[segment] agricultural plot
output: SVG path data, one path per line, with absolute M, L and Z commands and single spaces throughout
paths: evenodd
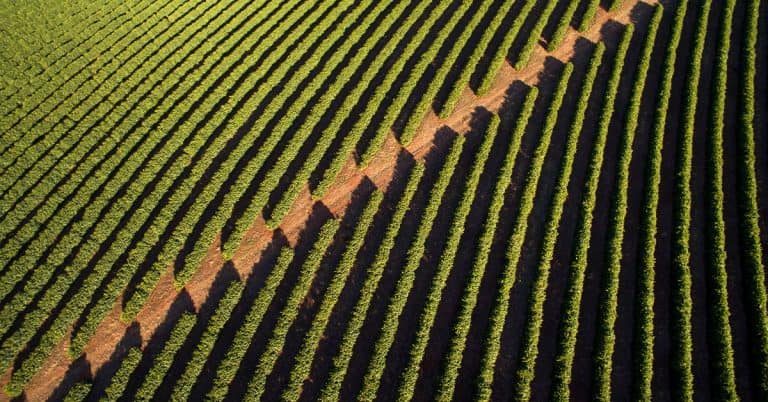
M 768 400 L 768 256 L 768 4 L 759 0 L 571 0 L 262 0 L 0 1 L 0 353 L 2 400 L 323 400 Z

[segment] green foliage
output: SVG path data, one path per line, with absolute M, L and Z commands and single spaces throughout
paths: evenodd
M 119 368 L 111 378 L 109 386 L 105 389 L 104 394 L 99 401 L 103 402 L 118 401 L 123 394 L 130 378 L 136 368 L 139 364 L 142 358 L 142 350 L 138 347 L 132 347 L 123 358 Z
M 592 92 L 592 88 L 604 55 L 605 47 L 601 42 L 596 46 L 590 61 L 587 72 L 584 78 L 573 119 L 571 123 L 565 146 L 564 154 L 551 203 L 548 217 L 545 226 L 541 249 L 528 307 L 528 317 L 523 335 L 523 339 L 518 368 L 516 374 L 516 397 L 522 400 L 527 400 L 531 398 L 531 390 L 530 385 L 534 377 L 541 328 L 544 316 L 544 305 L 547 295 L 548 280 L 555 248 L 558 238 L 560 220 L 564 212 L 564 207 L 568 194 L 568 187 L 586 112 Z
M 537 45 L 553 11 L 554 11 L 557 1 L 547 1 L 546 5 L 539 15 L 537 20 L 525 43 L 517 56 L 514 66 L 515 70 L 521 70 L 527 66 L 534 49 Z
M 310 373 L 313 360 L 321 338 L 356 260 L 357 255 L 362 247 L 368 232 L 372 227 L 373 220 L 383 199 L 383 193 L 377 190 L 373 192 L 358 221 L 353 234 L 339 262 L 327 288 L 318 302 L 319 306 L 316 314 L 297 354 L 294 359 L 294 365 L 290 373 L 289 383 L 283 391 L 281 398 L 288 401 L 297 401 L 301 395 L 303 383 Z
M 283 349 L 288 331 L 300 312 L 302 302 L 309 291 L 314 278 L 320 266 L 324 256 L 332 241 L 339 227 L 339 220 L 331 219 L 323 225 L 310 253 L 303 263 L 299 272 L 299 276 L 281 312 L 276 325 L 262 353 L 247 389 L 244 400 L 257 401 L 261 399 L 264 393 L 267 379 Z
M 190 313 L 184 313 L 179 318 L 171 332 L 162 349 L 154 359 L 151 369 L 145 375 L 142 382 L 134 396 L 134 400 L 143 400 L 148 401 L 154 399 L 154 394 L 161 385 L 177 354 L 185 342 L 191 330 L 197 322 L 197 315 Z
M 505 255 L 505 265 L 500 277 L 498 290 L 493 306 L 489 323 L 488 332 L 483 342 L 483 351 L 480 372 L 477 379 L 476 399 L 482 401 L 490 400 L 491 396 L 495 365 L 501 346 L 501 337 L 506 319 L 511 289 L 515 281 L 517 265 L 520 257 L 528 226 L 528 219 L 533 208 L 539 181 L 561 105 L 568 86 L 568 82 L 573 71 L 573 65 L 569 63 L 565 65 L 549 106 L 541 136 L 534 152 L 519 203 L 518 214 L 515 220 Z
M 229 342 L 229 347 L 224 357 L 218 366 L 211 389 L 205 397 L 210 400 L 224 400 L 227 395 L 230 384 L 233 380 L 249 347 L 251 340 L 259 327 L 276 293 L 278 287 L 283 280 L 286 272 L 294 256 L 294 250 L 288 247 L 283 247 L 273 268 L 252 304 L 250 309 L 234 336 Z
M 416 277 L 416 271 L 425 252 L 425 246 L 427 238 L 432 228 L 445 193 L 460 157 L 466 137 L 458 136 L 454 141 L 443 165 L 436 181 L 431 190 L 428 202 L 424 210 L 416 233 L 407 252 L 407 260 L 405 265 L 401 268 L 400 273 L 394 292 L 389 298 L 385 317 L 368 364 L 362 387 L 356 399 L 364 401 L 374 401 L 376 396 L 385 367 L 387 354 L 393 343 L 398 327 L 398 319 L 404 308 Z
M 552 52 L 558 48 L 564 39 L 572 21 L 575 13 L 578 7 L 581 2 L 575 0 L 569 2 L 566 9 L 558 22 L 558 24 L 547 45 L 547 51 Z
M 634 28 L 629 24 L 625 29 L 618 47 L 606 90 L 598 123 L 598 129 L 588 167 L 587 177 L 580 207 L 580 215 L 577 224 L 575 243 L 559 331 L 559 343 L 554 362 L 553 400 L 570 400 L 571 369 L 574 357 L 579 323 L 580 308 L 585 274 L 588 263 L 588 252 L 591 236 L 593 217 L 608 131 L 615 108 L 616 97 L 628 47 Z
M 429 290 L 419 321 L 414 341 L 411 346 L 407 365 L 403 372 L 398 394 L 398 401 L 408 401 L 413 399 L 420 367 L 430 338 L 431 331 L 437 317 L 439 305 L 456 257 L 470 211 L 476 195 L 479 182 L 497 135 L 499 124 L 499 118 L 494 115 L 484 133 L 482 142 L 476 153 L 469 175 L 464 182 L 464 189 L 459 203 L 454 210 L 453 218 L 446 242 L 440 255 L 440 259 Z
M 709 133 L 707 140 L 707 152 L 708 226 L 709 241 L 708 249 L 710 281 L 708 303 L 711 323 L 709 341 L 710 360 L 713 364 L 713 391 L 716 398 L 723 401 L 735 401 L 740 400 L 736 390 L 735 378 L 734 355 L 730 323 L 730 310 L 728 300 L 728 276 L 726 268 L 726 258 L 723 181 L 723 135 L 728 75 L 728 59 L 731 48 L 731 38 L 736 0 L 726 0 L 722 13 L 714 71 L 712 90 L 713 99 L 711 103 Z
M 368 268 L 366 278 L 360 291 L 360 297 L 356 303 L 339 346 L 339 351 L 333 359 L 329 377 L 322 390 L 318 400 L 325 402 L 331 402 L 339 400 L 339 393 L 351 359 L 354 347 L 356 343 L 372 300 L 400 230 L 405 215 L 409 209 L 411 201 L 419 186 L 425 170 L 424 165 L 417 163 L 412 169 L 405 188 L 396 206 L 388 225 L 383 239 L 376 253 L 374 260 Z
M 90 393 L 93 384 L 86 382 L 80 382 L 73 385 L 69 390 L 63 399 L 64 402 L 80 402 L 85 401 Z
M 587 0 L 588 2 L 578 28 L 579 32 L 584 32 L 591 27 L 600 4 L 600 0 Z
M 407 145 L 414 137 L 420 125 L 452 68 L 458 61 L 464 45 L 475 46 L 469 40 L 474 30 L 489 11 L 492 1 L 483 0 L 469 21 L 464 25 L 458 24 L 460 18 L 468 9 L 471 2 L 462 2 L 462 8 L 452 15 L 452 20 L 447 23 L 445 27 L 451 27 L 455 26 L 462 31 L 457 39 L 448 42 L 449 29 L 442 30 L 431 47 L 422 57 L 427 59 L 430 63 L 434 63 L 438 56 L 439 44 L 448 43 L 450 47 L 448 52 L 429 82 L 425 91 L 418 95 L 419 100 L 414 108 L 410 112 L 399 139 L 403 145 Z
M 652 388 L 654 349 L 654 308 L 656 251 L 657 213 L 659 202 L 659 189 L 661 181 L 661 164 L 667 114 L 671 93 L 678 47 L 687 9 L 687 1 L 682 1 L 676 9 L 669 41 L 666 47 L 666 54 L 662 68 L 662 78 L 659 89 L 653 129 L 649 141 L 649 151 L 646 166 L 645 192 L 642 207 L 637 292 L 637 316 L 644 318 L 637 320 L 634 341 L 635 353 L 634 364 L 635 379 L 633 383 L 633 394 L 636 400 L 650 400 L 652 396 Z M 658 4 L 655 13 L 662 13 L 662 5 Z
M 493 14 L 493 18 L 489 24 L 483 28 L 481 37 L 477 42 L 473 44 L 472 52 L 461 70 L 458 78 L 453 81 L 449 94 L 443 103 L 438 113 L 439 117 L 445 119 L 452 113 L 461 95 L 468 84 L 472 74 L 478 66 L 481 59 L 485 54 L 491 42 L 515 1 L 516 0 L 505 0 Z
M 754 137 L 756 56 L 758 39 L 759 1 L 750 0 L 747 4 L 746 25 L 742 61 L 744 67 L 740 94 L 741 102 L 740 129 L 739 185 L 741 229 L 740 233 L 741 261 L 745 266 L 748 277 L 746 281 L 748 301 L 748 316 L 754 338 L 752 349 L 754 356 L 751 360 L 757 369 L 756 382 L 758 393 L 758 399 L 768 399 L 768 311 L 768 299 L 766 295 L 763 256 L 760 239 L 758 196 L 758 187 L 755 169 L 755 141 Z
M 693 400 L 692 341 L 692 326 L 691 321 L 692 309 L 690 251 L 690 228 L 692 201 L 691 186 L 694 129 L 703 54 L 707 32 L 707 25 L 712 1 L 706 0 L 701 5 L 696 24 L 693 46 L 686 78 L 682 127 L 678 141 L 676 153 L 677 157 L 675 183 L 674 231 L 672 253 L 672 265 L 674 282 L 672 302 L 675 307 L 672 315 L 673 351 L 672 368 L 676 380 L 673 386 L 677 399 L 685 401 Z
M 629 180 L 635 134 L 637 129 L 642 99 L 659 23 L 663 12 L 663 8 L 657 8 L 651 19 L 635 76 L 625 122 L 624 135 L 620 138 L 613 197 L 609 221 L 605 271 L 602 276 L 603 283 L 598 318 L 598 329 L 594 359 L 595 359 L 595 399 L 609 401 L 611 392 L 611 375 L 613 367 L 613 354 L 615 346 L 615 323 L 617 316 L 619 285 L 626 217 L 628 206 L 628 196 Z
M 527 0 L 516 16 L 512 25 L 509 30 L 505 33 L 499 46 L 494 53 L 486 71 L 482 76 L 481 81 L 476 91 L 478 95 L 485 95 L 490 88 L 502 64 L 505 60 L 512 45 L 520 31 L 528 15 L 533 8 L 536 2 L 535 0 Z
M 489 209 L 478 245 L 478 251 L 474 260 L 466 288 L 462 296 L 460 311 L 452 330 L 450 349 L 444 360 L 444 371 L 440 381 L 436 401 L 451 401 L 462 360 L 467 338 L 471 324 L 472 316 L 479 295 L 480 287 L 493 243 L 493 239 L 504 202 L 504 196 L 512 180 L 512 175 L 516 159 L 525 129 L 534 109 L 535 101 L 538 95 L 538 87 L 532 87 L 527 94 L 511 135 L 511 139 L 501 167 L 498 174 Z
M 239 301 L 244 289 L 242 282 L 236 280 L 230 284 L 223 296 L 219 300 L 215 312 L 209 319 L 206 325 L 206 329 L 198 341 L 190 359 L 187 363 L 183 373 L 177 380 L 173 388 L 170 399 L 173 401 L 185 401 L 190 399 L 190 394 L 195 383 L 212 351 L 221 330 L 229 319 L 232 313 Z

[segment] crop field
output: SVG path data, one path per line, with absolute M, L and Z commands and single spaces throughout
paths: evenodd
M 0 0 L 0 388 L 0 400 L 451 401 L 768 400 L 768 2 L 764 0 L 70 0 Z

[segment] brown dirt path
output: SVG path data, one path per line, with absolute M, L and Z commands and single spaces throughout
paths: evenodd
M 420 161 L 434 145 L 435 134 L 439 128 L 446 126 L 459 133 L 467 133 L 473 112 L 478 106 L 497 111 L 504 101 L 508 86 L 518 80 L 530 85 L 537 85 L 546 58 L 553 57 L 565 62 L 573 57 L 576 40 L 582 37 L 594 42 L 601 40 L 601 28 L 611 20 L 623 24 L 630 22 L 632 9 L 639 3 L 656 4 L 657 0 L 628 0 L 614 13 L 599 9 L 591 30 L 581 34 L 571 28 L 559 49 L 550 53 L 538 45 L 526 69 L 516 71 L 507 63 L 503 64 L 490 91 L 482 97 L 476 96 L 469 87 L 464 92 L 453 114 L 443 121 L 431 110 L 425 118 L 415 138 L 405 149 Z M 113 352 L 130 326 L 119 320 L 120 310 L 118 305 L 99 327 L 93 339 L 85 348 L 85 357 L 72 363 L 66 354 L 67 340 L 61 342 L 26 388 L 24 397 L 31 401 L 41 401 L 51 398 L 64 381 L 71 383 L 96 376 L 97 371 L 112 360 Z M 390 132 L 382 149 L 366 169 L 358 170 L 353 156 L 349 159 L 325 197 L 320 200 L 334 215 L 341 215 L 350 201 L 354 190 L 366 176 L 380 189 L 385 190 L 392 179 L 401 147 L 395 138 L 394 133 Z M 172 271 L 170 266 L 134 323 L 139 325 L 141 342 L 144 347 L 164 321 L 179 293 L 173 288 Z M 242 278 L 248 277 L 262 250 L 271 242 L 273 232 L 267 229 L 262 218 L 257 218 L 231 261 Z M 204 303 L 217 275 L 225 263 L 219 251 L 218 237 L 186 289 L 196 310 Z M 306 186 L 280 226 L 289 243 L 295 245 L 314 204 Z M 5 385 L 10 377 L 10 369 L 0 377 L 0 385 Z M 5 394 L 0 394 L 0 401 L 9 400 Z

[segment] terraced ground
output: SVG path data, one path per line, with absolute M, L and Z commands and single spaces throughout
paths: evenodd
M 758 0 L 570 0 L 312 0 L 0 1 L 0 351 L 2 400 L 628 400 L 768 400 L 768 307 L 765 272 L 768 229 L 768 3 Z

